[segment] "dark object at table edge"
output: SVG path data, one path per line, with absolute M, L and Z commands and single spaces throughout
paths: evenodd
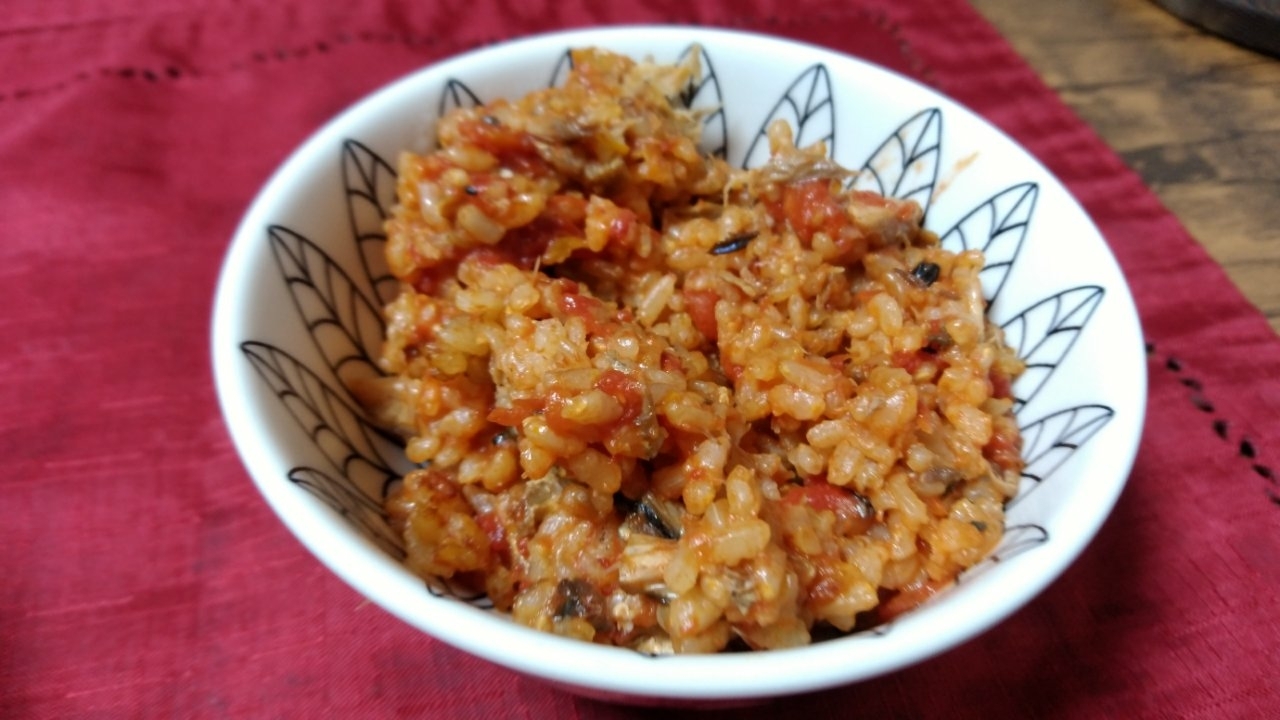
M 1280 3 L 1275 0 L 1154 0 L 1155 3 L 1181 19 L 1248 48 L 1280 57 Z

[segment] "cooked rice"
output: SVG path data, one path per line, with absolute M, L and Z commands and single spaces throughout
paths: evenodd
M 797 149 L 785 123 L 768 128 L 772 159 L 762 168 L 741 172 L 697 150 L 701 117 L 672 104 L 697 68 L 640 63 L 599 50 L 581 50 L 564 86 L 451 113 L 439 122 L 438 151 L 401 157 L 397 209 L 387 224 L 389 263 L 403 290 L 387 308 L 388 330 L 382 361 L 389 378 L 357 388 L 375 418 L 405 436 L 408 459 L 419 464 L 387 502 L 415 572 L 483 593 L 521 623 L 561 635 L 661 653 L 795 647 L 824 634 L 870 627 L 916 606 L 985 556 L 1002 537 L 1004 503 L 1016 489 L 1022 464 L 1009 384 L 1022 367 L 985 315 L 979 252 L 948 253 L 921 224 L 919 205 L 847 189 L 850 174 L 826 160 L 823 146 Z

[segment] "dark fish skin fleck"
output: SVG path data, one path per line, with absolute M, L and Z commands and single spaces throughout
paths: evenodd
M 941 269 L 936 263 L 928 262 L 921 262 L 913 268 L 911 274 L 913 279 L 919 284 L 924 287 L 928 287 L 934 283 L 939 277 Z
M 660 536 L 666 539 L 678 539 L 678 534 L 668 527 L 652 506 L 644 502 L 638 503 L 638 510 L 650 526 L 655 529 Z
M 719 255 L 728 254 L 740 251 L 746 248 L 750 241 L 760 234 L 756 231 L 752 231 L 733 236 L 713 246 L 709 252 L 713 255 Z
M 678 539 L 680 534 L 673 529 L 664 521 L 655 508 L 643 500 L 635 501 L 629 499 L 619 493 L 615 497 L 615 505 L 623 515 L 636 517 L 640 522 L 640 531 L 659 537 L 671 540 Z
M 578 579 L 563 579 L 557 584 L 553 601 L 556 606 L 555 615 L 556 619 L 583 618 L 587 620 L 599 631 L 606 631 L 609 626 L 604 599 L 596 588 L 586 581 Z

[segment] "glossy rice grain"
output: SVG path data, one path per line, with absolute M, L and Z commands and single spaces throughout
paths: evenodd
M 1022 464 L 1009 387 L 1021 365 L 985 317 L 979 252 L 951 253 L 922 227 L 919 205 L 847 189 L 851 175 L 826 159 L 824 147 L 796 149 L 785 124 L 770 127 L 771 161 L 743 172 L 697 150 L 701 118 L 673 103 L 696 69 L 639 63 L 602 51 L 582 49 L 564 86 L 453 113 L 440 121 L 437 151 L 401 157 L 397 209 L 387 224 L 389 265 L 403 288 L 386 310 L 389 325 L 382 360 L 388 378 L 356 388 L 377 421 L 405 436 L 408 459 L 419 464 L 387 502 L 414 571 L 487 596 L 521 623 L 556 634 L 659 653 L 778 648 L 875 625 L 916 606 L 986 555 L 1002 537 L 1004 504 L 1016 489 Z

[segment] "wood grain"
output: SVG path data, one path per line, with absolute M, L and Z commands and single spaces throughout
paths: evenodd
M 1021 0 L 971 0 L 1071 107 L 1103 137 L 1146 182 L 1224 269 L 1245 295 L 1266 315 L 1272 327 L 1280 333 L 1280 60 L 1245 49 L 1184 23 L 1147 0 L 1078 0 L 1038 3 Z

